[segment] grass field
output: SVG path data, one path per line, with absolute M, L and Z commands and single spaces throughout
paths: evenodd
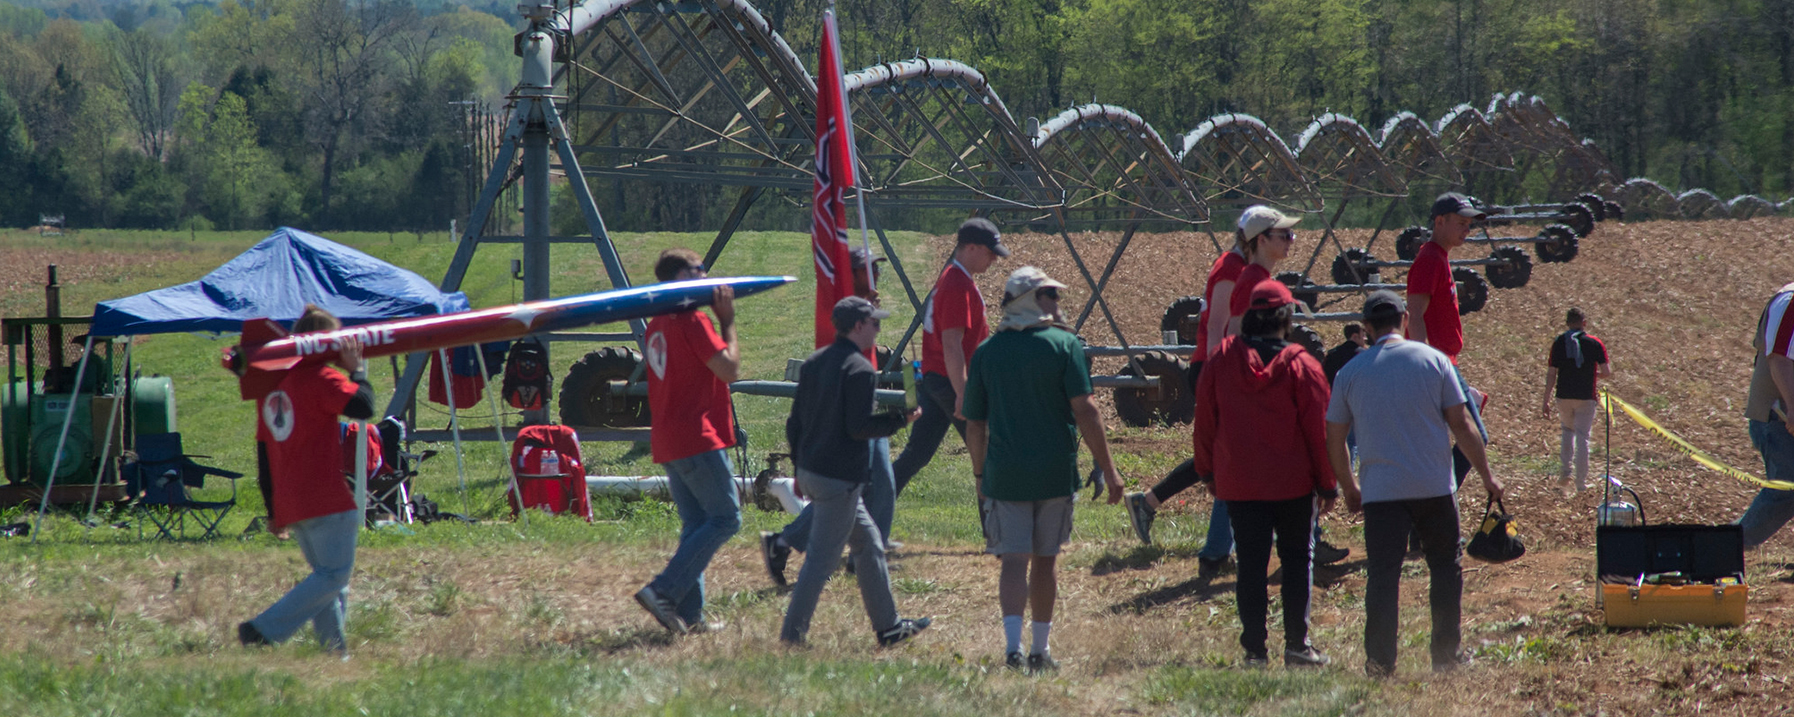
M 1327 518 L 1330 539 L 1355 549 L 1350 561 L 1316 574 L 1314 641 L 1339 662 L 1316 672 L 1240 670 L 1231 578 L 1195 580 L 1207 498 L 1189 497 L 1159 523 L 1156 547 L 1140 547 L 1117 508 L 1085 503 L 1063 565 L 1053 650 L 1066 668 L 1034 680 L 1001 670 L 993 562 L 979 554 L 967 457 L 952 437 L 899 504 L 893 581 L 904 614 L 936 616 L 936 627 L 902 649 L 876 651 L 850 580 L 836 580 L 825 594 L 808 650 L 784 649 L 775 639 L 784 599 L 768 585 L 751 536 L 782 525 L 785 517 L 746 508 L 742 535 L 727 545 L 708 575 L 711 610 L 729 626 L 715 634 L 670 640 L 628 598 L 670 554 L 678 525 L 668 504 L 601 502 L 595 524 L 534 516 L 525 527 L 502 516 L 501 447 L 491 442 L 467 444 L 465 505 L 451 455 L 430 461 L 420 487 L 446 509 L 483 518 L 477 525 L 438 524 L 363 534 L 350 617 L 352 661 L 327 659 L 307 637 L 268 652 L 239 649 L 233 631 L 305 573 L 297 549 L 264 534 L 237 537 L 261 501 L 250 481 L 220 541 L 139 542 L 135 528 L 88 528 L 66 515 L 48 520 L 36 543 L 0 538 L 0 708 L 36 715 L 79 714 L 1193 714 L 1197 715 L 1770 713 L 1787 709 L 1789 667 L 1786 548 L 1752 554 L 1753 622 L 1742 629 L 1605 630 L 1587 598 L 1591 568 L 1586 512 L 1541 488 L 1555 468 L 1555 431 L 1516 418 L 1537 400 L 1532 353 L 1555 320 L 1534 315 L 1574 297 L 1613 330 L 1622 388 L 1657 397 L 1667 423 L 1710 446 L 1727 440 L 1728 399 L 1743 395 L 1735 367 L 1703 375 L 1698 368 L 1728 350 L 1756 310 L 1714 311 L 1790 270 L 1786 247 L 1794 222 L 1758 221 L 1606 227 L 1571 266 L 1536 266 L 1533 286 L 1498 294 L 1487 313 L 1467 319 L 1473 348 L 1466 361 L 1523 408 L 1491 417 L 1498 473 L 1507 476 L 1535 552 L 1514 566 L 1466 566 L 1466 644 L 1479 663 L 1455 675 L 1425 672 L 1424 568 L 1412 563 L 1405 584 L 1402 677 L 1376 682 L 1362 678 L 1362 544 L 1358 522 L 1337 513 Z M 195 279 L 261 238 L 259 233 L 83 233 L 57 239 L 0 231 L 0 315 L 40 314 L 43 264 L 61 265 L 66 314 L 108 299 Z M 253 469 L 252 413 L 216 360 L 227 340 L 173 334 L 139 339 L 135 352 L 143 370 L 174 376 L 187 448 L 233 470 Z M 777 379 L 787 359 L 808 353 L 810 281 L 803 235 L 740 234 L 713 274 L 799 274 L 800 283 L 740 304 L 746 376 Z M 1137 337 L 1158 320 L 1163 293 L 1185 293 L 1212 253 L 1190 236 L 1140 237 L 1111 297 L 1124 327 Z M 1111 416 L 1110 434 L 1128 482 L 1152 482 L 1187 451 L 1187 429 L 1120 428 Z M 338 234 L 331 237 L 434 279 L 441 277 L 454 247 L 445 235 Z M 1615 447 L 1649 500 L 1670 500 L 1693 473 L 1670 450 L 1616 431 Z M 1690 262 L 1734 263 L 1750 274 L 1722 287 L 1686 287 L 1654 251 L 1672 234 L 1692 244 Z M 463 288 L 478 307 L 519 299 L 508 269 L 513 247 L 483 248 Z M 738 397 L 754 472 L 781 443 L 784 400 Z M 633 278 L 646 281 L 653 254 L 666 245 L 706 246 L 709 236 L 634 234 L 616 237 Z M 1729 519 L 1750 492 L 1706 479 L 1707 499 L 1663 506 L 1676 519 Z M 555 295 L 602 289 L 596 252 L 557 249 Z M 586 445 L 590 473 L 659 473 L 635 445 Z M 945 251 L 937 237 L 894 235 L 922 292 Z M 1019 254 L 1076 285 L 1048 238 L 1016 237 Z M 1734 438 L 1713 448 L 1737 466 L 1760 469 Z M 911 313 L 898 285 L 883 287 L 902 327 Z M 1676 339 L 1661 355 L 1645 353 L 1656 330 Z M 491 426 L 489 405 L 463 415 L 467 426 Z M 1750 244 L 1733 248 L 1717 238 L 1748 228 Z M 440 424 L 446 411 L 419 410 Z

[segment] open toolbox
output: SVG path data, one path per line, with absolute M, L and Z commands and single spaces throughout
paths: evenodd
M 1734 525 L 1671 525 L 1599 526 L 1596 531 L 1598 588 L 1597 600 L 1603 610 L 1606 624 L 1613 627 L 1639 627 L 1682 624 L 1710 626 L 1741 625 L 1745 620 L 1748 586 L 1745 582 L 1741 527 Z

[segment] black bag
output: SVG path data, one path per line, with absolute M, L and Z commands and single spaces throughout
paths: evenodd
M 1522 557 L 1526 551 L 1523 542 L 1518 535 L 1516 521 L 1507 513 L 1499 498 L 1490 502 L 1484 518 L 1465 549 L 1470 557 L 1489 563 L 1505 563 Z M 1500 512 L 1496 512 L 1497 507 L 1501 508 Z
M 516 408 L 526 410 L 539 410 L 545 408 L 545 399 L 550 390 L 547 351 L 538 341 L 519 341 L 512 346 L 505 367 L 502 394 L 508 404 Z

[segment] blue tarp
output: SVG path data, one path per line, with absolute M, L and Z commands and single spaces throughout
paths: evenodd
M 306 304 L 317 304 L 348 324 L 470 310 L 469 303 L 462 292 L 444 293 L 419 275 L 340 244 L 300 230 L 282 227 L 247 251 L 197 281 L 96 304 L 91 332 L 96 336 L 119 336 L 182 332 L 236 333 L 244 320 L 267 317 L 288 325 L 301 315 Z

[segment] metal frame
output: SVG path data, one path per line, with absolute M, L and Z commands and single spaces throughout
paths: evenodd
M 1324 202 L 1334 198 L 1337 203 L 1331 216 L 1321 212 L 1324 228 L 1323 240 L 1318 242 L 1302 272 L 1305 277 L 1313 268 L 1322 250 L 1330 242 L 1339 251 L 1343 251 L 1334 229 L 1351 200 L 1359 198 L 1388 198 L 1392 200 L 1375 230 L 1379 235 L 1383 224 L 1398 203 L 1407 196 L 1408 188 L 1404 177 L 1392 167 L 1371 135 L 1353 118 L 1333 113 L 1326 113 L 1315 119 L 1300 136 L 1295 153 L 1300 166 Z

